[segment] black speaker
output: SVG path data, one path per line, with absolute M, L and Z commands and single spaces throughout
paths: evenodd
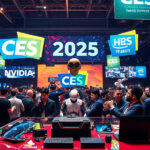
M 73 148 L 73 138 L 46 138 L 44 142 L 44 148 Z
M 73 118 L 63 117 L 55 117 L 52 122 L 52 127 L 51 131 L 52 137 L 73 137 L 75 139 L 79 139 L 81 137 L 91 137 L 90 120 L 88 118 L 84 117 L 77 117 Z
M 47 136 L 47 130 L 45 129 L 34 129 L 33 132 L 33 137 L 40 137 Z
M 80 138 L 81 149 L 82 148 L 105 148 L 105 142 L 100 138 Z
M 111 135 L 107 135 L 105 136 L 105 140 L 107 143 L 111 143 L 111 138 L 112 140 Z

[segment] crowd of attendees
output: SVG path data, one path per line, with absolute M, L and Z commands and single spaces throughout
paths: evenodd
M 0 88 L 0 127 L 20 117 L 44 117 L 43 122 L 46 122 L 48 119 L 48 117 L 63 116 L 76 116 L 99 117 L 115 117 L 120 118 L 121 116 L 150 115 L 150 87 L 143 88 L 136 86 L 130 86 L 126 89 L 116 88 L 101 89 L 103 88 L 89 87 L 85 86 L 84 88 L 62 88 L 58 85 L 53 82 L 49 86 L 48 88 L 41 88 L 39 87 L 35 89 L 33 88 L 27 88 L 23 87 L 15 88 Z

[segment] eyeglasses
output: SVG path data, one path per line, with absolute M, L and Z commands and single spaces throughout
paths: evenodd
M 74 66 L 75 67 L 79 67 L 80 66 L 80 62 L 79 64 L 78 62 L 74 64 L 74 63 L 71 62 L 67 65 L 72 68 Z

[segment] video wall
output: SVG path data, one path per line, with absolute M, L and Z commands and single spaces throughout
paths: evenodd
M 118 68 L 111 68 L 105 67 L 105 77 L 108 78 L 126 78 L 124 77 L 129 78 L 146 78 L 147 76 L 146 70 L 146 66 L 121 66 Z
M 58 74 L 68 74 L 67 64 L 66 66 L 66 64 L 58 65 L 59 64 L 52 66 L 48 66 L 41 64 L 42 65 L 38 65 L 37 70 L 37 86 L 42 87 L 48 87 L 49 83 L 48 81 L 51 77 L 52 80 L 52 78 L 56 79 L 58 78 Z M 79 73 L 82 72 L 86 72 L 87 80 L 87 84 L 88 88 L 90 86 L 99 87 L 103 87 L 103 65 L 81 65 L 81 69 Z M 58 84 L 61 84 L 60 81 L 56 81 L 60 83 Z M 66 81 L 70 82 L 69 79 Z

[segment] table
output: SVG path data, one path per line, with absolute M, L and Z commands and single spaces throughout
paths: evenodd
M 33 138 L 32 133 L 27 133 L 29 134 L 24 134 L 21 136 L 26 137 L 26 138 L 25 142 L 17 143 L 11 143 L 7 141 L 4 141 L 2 137 L 0 137 L 0 150 L 50 150 L 48 149 L 44 149 L 43 146 L 44 141 L 36 142 L 34 140 L 34 136 Z M 130 144 L 122 142 L 119 142 L 119 144 L 120 150 L 150 150 L 150 144 Z M 95 127 L 91 132 L 91 137 L 99 137 L 103 139 L 105 141 L 105 138 L 106 134 L 99 134 L 97 133 Z M 47 137 L 51 137 L 51 124 L 44 124 L 44 127 L 47 131 Z M 81 149 L 80 145 L 80 141 L 75 140 L 74 143 L 74 148 L 72 149 L 67 149 L 70 150 L 79 150 Z M 106 148 L 101 150 L 110 150 L 111 146 L 111 144 L 105 142 L 105 147 Z M 114 135 L 110 134 L 112 137 L 112 140 L 116 140 L 113 136 Z M 27 143 L 32 143 L 35 145 L 33 145 L 31 149 L 31 147 L 32 146 Z M 57 150 L 55 149 L 50 149 L 53 150 Z M 63 150 L 65 149 L 60 149 Z M 88 150 L 90 150 L 89 148 Z

